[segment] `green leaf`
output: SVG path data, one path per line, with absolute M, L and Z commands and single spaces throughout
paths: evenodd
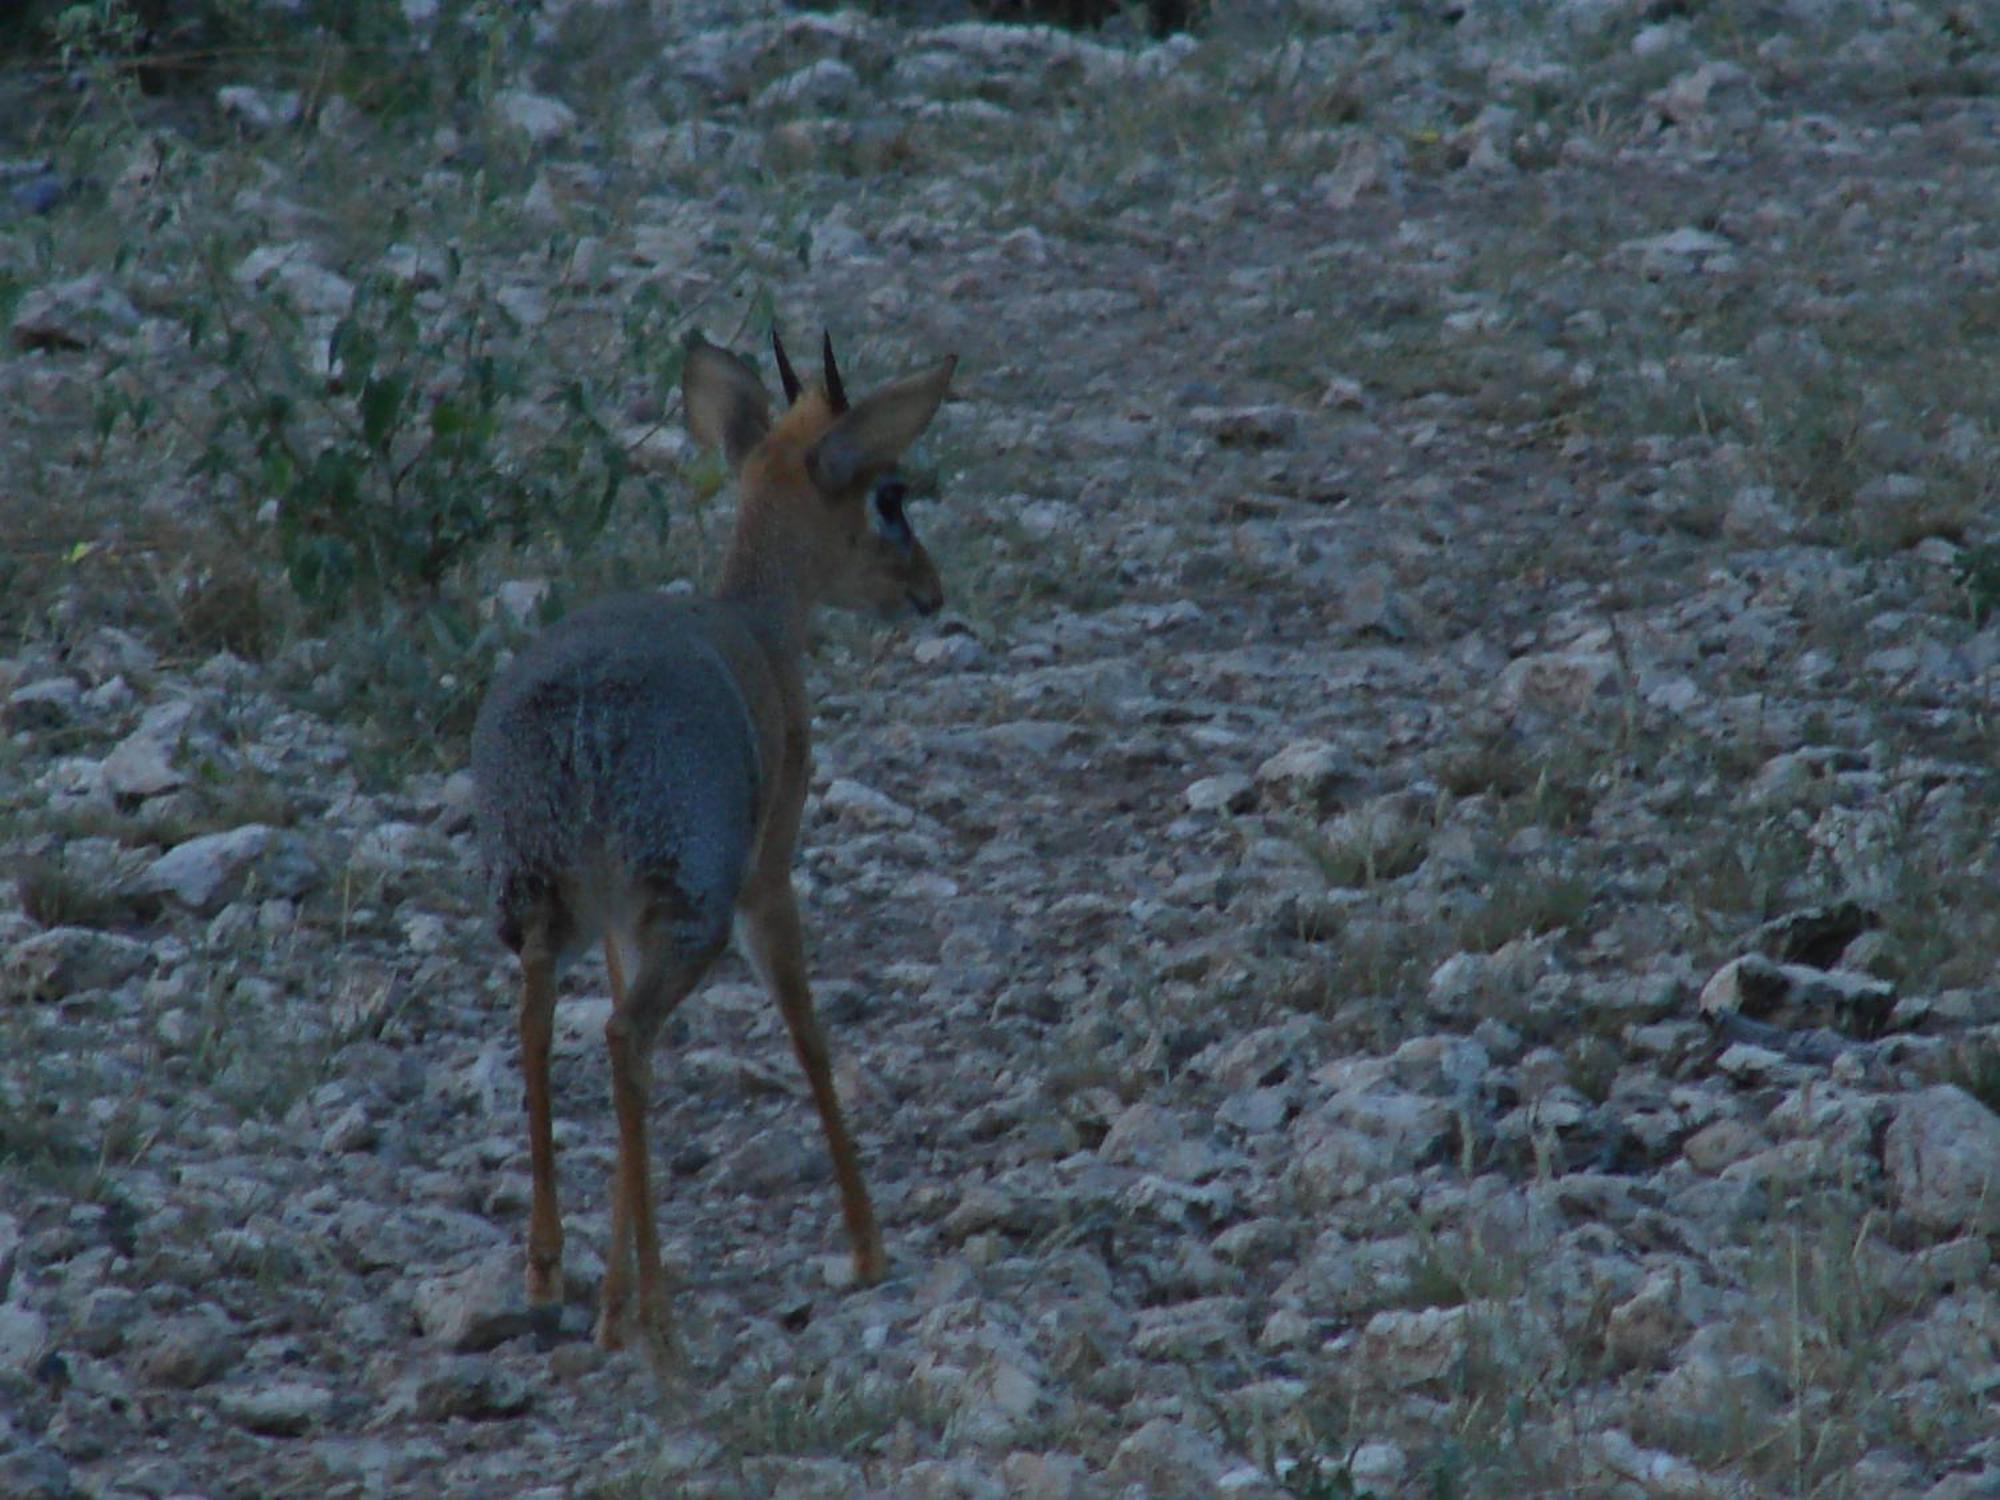
M 410 383 L 407 376 L 399 373 L 371 379 L 363 386 L 359 402 L 364 443 L 377 452 L 386 452 L 397 430 L 404 402 Z

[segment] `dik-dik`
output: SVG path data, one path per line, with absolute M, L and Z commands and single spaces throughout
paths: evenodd
M 803 672 L 809 616 L 822 603 L 892 618 L 941 608 L 941 579 L 906 518 L 896 461 L 929 425 L 947 391 L 956 357 L 849 402 L 827 341 L 822 380 L 804 385 L 773 335 L 787 409 L 774 418 L 764 387 L 746 362 L 697 336 L 690 340 L 682 383 L 689 432 L 724 455 L 740 491 L 734 531 L 713 597 L 699 599 L 640 594 L 610 598 L 574 613 L 529 645 L 497 679 L 479 713 L 472 744 L 478 830 L 504 942 L 520 959 L 519 1028 L 532 1175 L 526 1282 L 532 1304 L 560 1301 L 562 1232 L 554 1179 L 548 1070 L 558 969 L 600 939 L 609 970 L 613 1009 L 605 1030 L 618 1135 L 608 1252 L 595 1337 L 607 1349 L 622 1345 L 636 1272 L 639 1332 L 662 1349 L 672 1329 L 650 1188 L 646 1120 L 651 1051 L 663 1023 L 733 939 L 776 1001 L 809 1084 L 830 1151 L 858 1278 L 872 1282 L 885 1270 L 883 1243 L 829 1070 L 828 1050 L 812 1004 L 791 872 L 810 772 L 809 715 Z

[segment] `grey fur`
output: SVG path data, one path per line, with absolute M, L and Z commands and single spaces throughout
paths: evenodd
M 550 942 L 564 959 L 592 942 L 607 925 L 627 930 L 638 914 L 609 908 L 636 888 L 667 918 L 683 954 L 710 956 L 725 944 L 756 826 L 762 789 L 756 732 L 743 696 L 714 639 L 723 625 L 712 602 L 637 594 L 608 598 L 572 614 L 533 642 L 498 678 L 478 716 L 472 742 L 477 829 L 503 941 L 518 952 L 525 924 L 543 911 L 551 922 Z

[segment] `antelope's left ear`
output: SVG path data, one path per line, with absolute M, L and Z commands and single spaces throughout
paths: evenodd
M 695 333 L 689 335 L 682 377 L 684 416 L 691 435 L 701 444 L 721 450 L 731 471 L 739 469 L 745 457 L 763 440 L 771 425 L 768 395 L 753 370 L 738 357 Z
M 932 368 L 884 386 L 857 403 L 834 423 L 806 454 L 806 469 L 817 489 L 829 499 L 848 493 L 859 480 L 890 468 L 929 425 L 944 398 L 957 363 L 955 354 Z

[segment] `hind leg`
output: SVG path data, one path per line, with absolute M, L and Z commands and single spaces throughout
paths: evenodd
M 684 926 L 651 913 L 639 936 L 640 963 L 628 989 L 614 950 L 610 952 L 614 1010 L 605 1031 L 618 1133 L 618 1155 L 612 1183 L 611 1234 L 596 1339 L 607 1350 L 623 1346 L 626 1311 L 636 1277 L 640 1331 L 657 1352 L 665 1352 L 672 1333 L 651 1190 L 646 1118 L 651 1052 L 661 1027 L 706 973 L 724 944 L 720 934 L 696 946 L 687 943 Z
M 562 1231 L 556 1190 L 552 1137 L 549 1067 L 555 997 L 555 961 L 549 916 L 536 917 L 525 929 L 519 954 L 522 982 L 518 1019 L 532 1181 L 525 1291 L 531 1304 L 541 1307 L 561 1302 Z

